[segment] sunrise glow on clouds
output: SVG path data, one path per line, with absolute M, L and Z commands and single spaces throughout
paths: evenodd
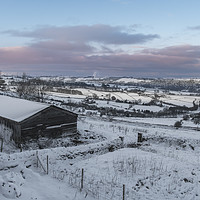
M 92 23 L 84 19 L 82 23 L 80 15 L 75 16 L 80 19 L 78 24 L 53 24 L 49 21 L 44 21 L 45 25 L 37 21 L 30 20 L 33 24 L 31 28 L 28 25 L 28 20 L 20 25 L 14 28 L 1 26 L 0 34 L 5 38 L 0 48 L 0 70 L 4 72 L 25 72 L 30 74 L 45 75 L 54 75 L 83 76 L 91 75 L 96 71 L 102 76 L 107 76 L 162 77 L 185 77 L 189 76 L 196 77 L 200 76 L 200 61 L 199 24 L 193 24 L 187 23 L 182 25 L 182 29 L 178 30 L 175 28 L 175 33 L 171 33 L 171 27 L 169 32 L 159 31 L 159 26 L 154 24 L 154 15 L 148 17 L 153 19 L 145 18 L 142 25 L 140 20 L 134 19 L 137 14 L 127 13 L 129 16 L 134 15 L 130 25 L 126 20 L 123 24 L 108 24 L 109 20 L 98 23 Z M 106 1 L 109 7 L 115 6 L 116 12 L 122 9 L 124 16 L 131 6 L 140 6 L 145 1 L 134 1 L 127 1 L 125 5 L 122 1 L 114 1 L 104 0 L 101 6 L 106 6 Z M 77 0 L 76 3 L 78 7 L 82 6 L 85 9 L 90 9 L 86 5 Z M 107 17 L 113 18 L 115 11 L 111 9 L 110 16 L 107 12 Z M 67 14 L 60 12 L 62 18 L 69 17 L 72 13 Z M 94 22 L 99 22 L 99 17 L 91 16 Z M 101 17 L 101 15 L 93 2 L 92 6 Z M 176 22 L 169 21 L 171 24 L 167 26 L 175 26 Z M 59 12 L 54 12 L 50 17 L 57 16 Z M 47 6 L 36 1 L 39 6 Z M 69 5 L 61 0 L 61 4 L 70 6 Z M 20 9 L 24 9 L 30 5 L 26 3 L 26 6 Z M 20 28 L 21 25 L 25 26 L 27 22 L 27 27 Z M 102 10 L 102 16 L 106 14 Z M 25 2 L 19 0 L 20 4 Z M 69 3 L 71 7 L 76 6 Z M 13 46 L 10 41 L 14 41 Z M 96 2 L 97 7 L 100 4 Z M 184 2 L 178 0 L 176 2 Z M 58 5 L 55 2 L 54 6 Z M 160 27 L 164 26 L 161 23 Z M 87 0 L 88 3 L 92 1 Z

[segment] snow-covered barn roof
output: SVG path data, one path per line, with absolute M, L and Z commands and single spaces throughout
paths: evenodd
M 22 99 L 5 96 L 0 95 L 0 117 L 3 117 L 14 121 L 19 122 L 29 117 L 46 108 L 50 106 L 49 105 L 37 102 L 30 101 Z

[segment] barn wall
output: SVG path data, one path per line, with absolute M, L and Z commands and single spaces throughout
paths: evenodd
M 58 134 L 67 131 L 76 131 L 77 129 L 77 115 L 55 107 L 50 107 L 46 109 L 27 119 L 25 121 L 21 122 L 22 136 L 27 136 L 29 135 L 36 136 L 44 134 Z
M 1 129 L 1 131 L 0 136 L 6 140 L 11 140 L 9 141 L 13 140 L 17 143 L 20 143 L 21 141 L 21 128 L 20 124 L 14 121 L 1 117 L 0 118 L 0 123 L 1 127 L 6 128 L 6 130 Z

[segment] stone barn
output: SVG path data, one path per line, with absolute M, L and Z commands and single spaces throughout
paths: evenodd
M 5 96 L 0 95 L 0 137 L 4 138 L 8 140 L 13 140 L 17 143 L 21 143 L 28 138 L 37 138 L 40 136 L 57 137 L 63 133 L 74 134 L 77 132 L 77 119 L 78 115 L 74 113 L 58 107 L 51 105 L 21 99 Z

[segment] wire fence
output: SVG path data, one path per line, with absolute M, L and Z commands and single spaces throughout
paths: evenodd
M 136 195 L 135 191 L 125 187 L 127 186 L 125 185 L 113 180 L 101 179 L 97 180 L 95 176 L 90 176 L 92 177 L 87 176 L 82 173 L 83 169 L 77 169 L 77 170 L 67 173 L 63 177 L 64 180 L 68 182 L 68 184 L 74 187 L 83 191 L 88 195 L 88 194 L 99 200 L 131 200 L 135 199 Z M 83 181 L 83 186 L 82 184 Z
M 96 199 L 101 200 L 131 200 L 135 199 L 137 195 L 135 190 L 131 189 L 122 183 L 117 177 L 113 176 L 104 177 L 92 175 L 85 174 L 83 169 L 78 168 L 73 170 L 67 171 L 67 170 L 60 172 L 56 170 L 51 170 L 50 173 L 53 177 L 54 178 L 61 180 L 68 183 L 71 186 L 85 193 L 85 197 L 88 195 L 92 196 Z M 47 175 L 49 172 L 49 160 L 48 154 L 46 158 L 45 158 L 41 154 L 39 157 L 38 152 L 37 150 L 36 153 L 37 167 L 40 167 Z M 123 147 L 124 141 L 124 137 L 120 138 L 115 141 L 117 145 L 118 146 Z M 140 162 L 134 160 L 134 163 L 140 164 Z M 106 147 L 110 149 L 113 145 Z M 132 167 L 131 169 L 132 173 L 134 170 Z M 141 169 L 141 165 L 137 167 Z M 115 165 L 114 161 L 112 165 Z M 128 170 L 127 173 L 129 173 Z

